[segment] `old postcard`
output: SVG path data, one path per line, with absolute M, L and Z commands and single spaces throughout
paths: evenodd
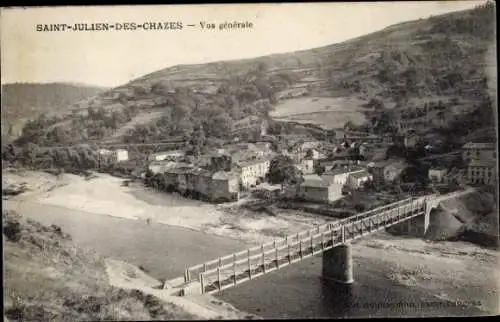
M 1 45 L 2 203 L 4 263 L 4 321 L 247 319 L 474 316 L 499 314 L 499 242 L 497 120 L 496 4 L 492 1 L 418 1 L 414 2 L 172 5 L 1 8 Z

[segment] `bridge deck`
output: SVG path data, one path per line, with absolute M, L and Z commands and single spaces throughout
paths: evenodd
M 215 293 L 304 259 L 364 236 L 425 213 L 425 204 L 428 197 L 410 198 L 384 206 L 347 218 L 332 223 L 328 223 L 306 231 L 256 247 L 252 248 L 188 268 L 185 272 L 184 279 L 186 283 L 196 282 L 200 283 L 202 293 Z

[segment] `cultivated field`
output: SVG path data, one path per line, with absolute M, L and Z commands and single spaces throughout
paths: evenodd
M 161 108 L 157 108 L 153 109 L 149 109 L 147 113 L 141 113 L 135 117 L 130 121 L 120 128 L 115 132 L 107 139 L 111 140 L 116 139 L 126 134 L 130 130 L 134 129 L 135 126 L 142 125 L 146 125 L 151 122 L 161 117 L 164 113 L 165 109 Z
M 271 114 L 272 117 L 278 120 L 290 121 L 315 124 L 327 129 L 341 128 L 349 121 L 355 124 L 362 124 L 365 119 L 361 105 L 365 102 L 355 98 L 346 98 L 342 97 L 338 98 L 324 97 L 307 97 L 287 100 L 278 105 Z

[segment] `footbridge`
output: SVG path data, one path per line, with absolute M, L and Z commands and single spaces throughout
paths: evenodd
M 341 283 L 349 284 L 353 282 L 353 268 L 350 242 L 378 231 L 402 223 L 419 216 L 424 216 L 424 227 L 422 233 L 425 234 L 429 226 L 429 219 L 431 210 L 439 205 L 440 201 L 457 196 L 457 192 L 446 195 L 439 195 L 435 194 L 418 197 L 414 197 L 399 201 L 361 213 L 357 215 L 334 222 L 325 224 L 278 240 L 187 268 L 183 276 L 166 282 L 164 288 L 169 290 L 171 294 L 181 295 L 200 294 L 210 294 L 218 292 L 287 266 L 315 255 L 322 254 L 323 258 L 323 277 Z M 458 194 L 471 192 L 465 191 Z

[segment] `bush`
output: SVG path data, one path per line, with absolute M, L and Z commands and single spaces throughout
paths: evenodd
M 3 222 L 4 220 L 3 229 L 3 233 L 9 241 L 16 242 L 20 240 L 22 235 L 21 230 L 21 225 L 19 221 L 21 217 L 20 216 L 20 215 L 15 212 L 9 211 L 5 212 L 3 212 Z
M 366 208 L 364 204 L 359 203 L 355 205 L 354 208 L 357 212 L 362 212 L 366 210 Z
M 9 221 L 5 223 L 4 222 L 3 233 L 7 238 L 9 241 L 14 242 L 18 242 L 21 238 L 22 234 L 21 233 L 21 226 L 19 222 L 15 221 Z

